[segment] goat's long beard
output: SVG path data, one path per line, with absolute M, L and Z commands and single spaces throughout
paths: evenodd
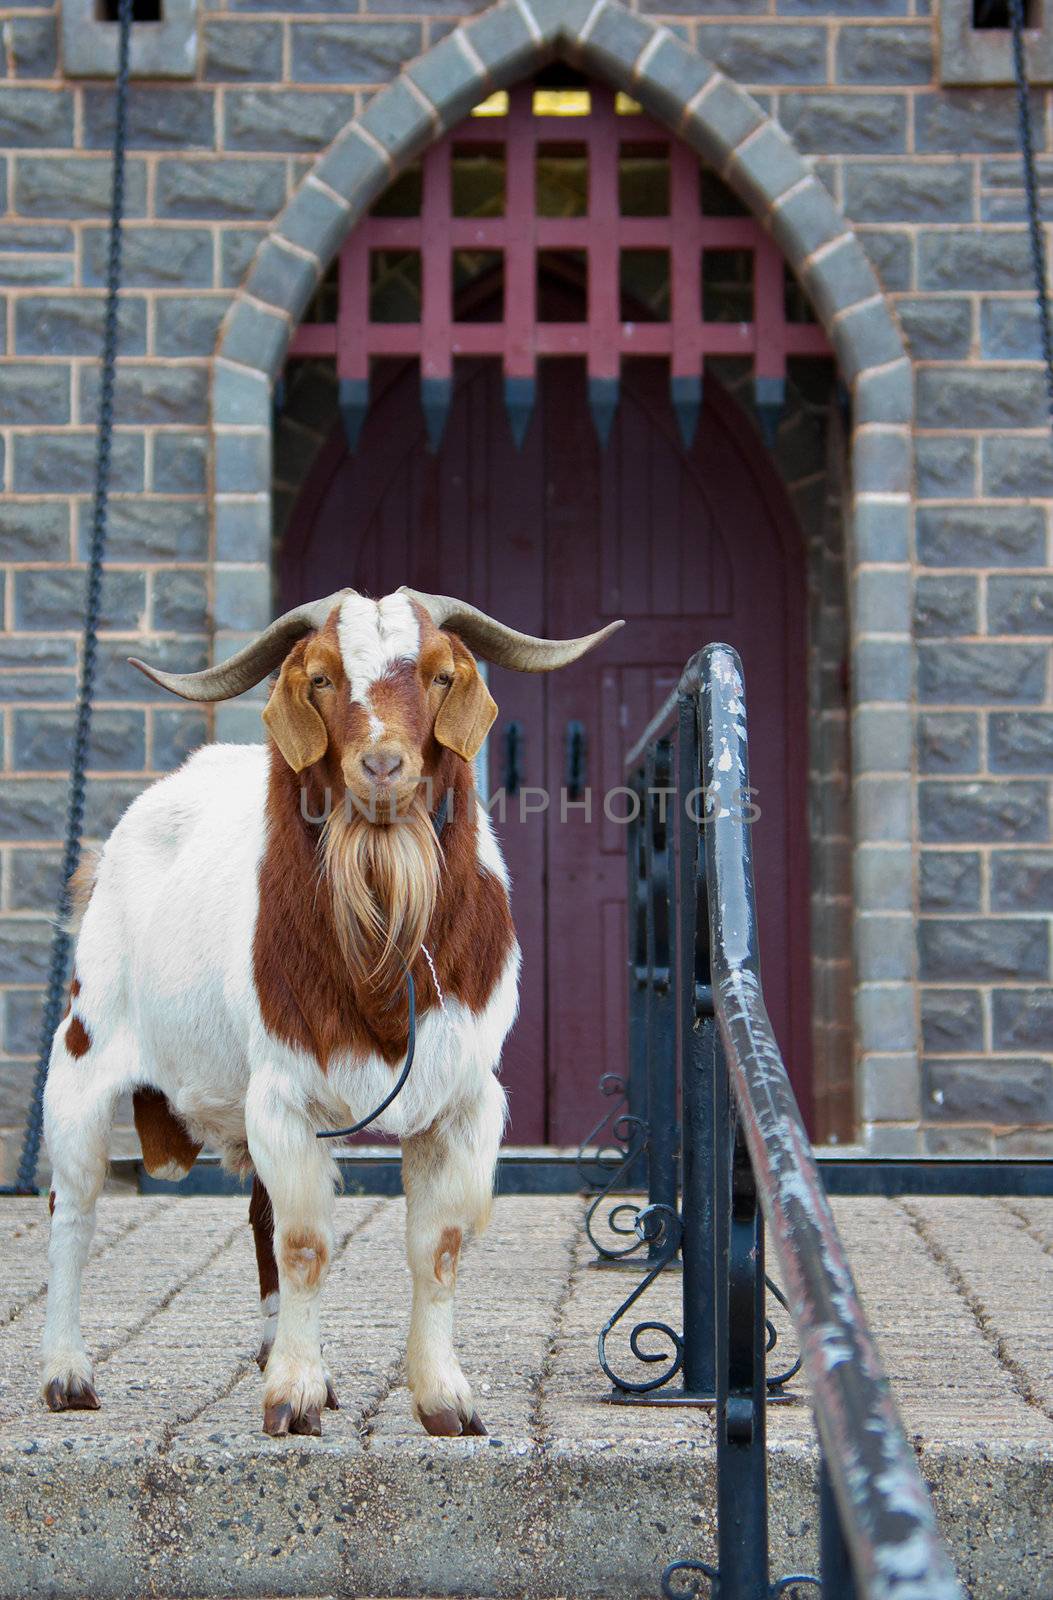
M 323 835 L 323 875 L 331 897 L 336 933 L 345 960 L 355 980 L 366 983 L 379 995 L 392 995 L 402 981 L 403 965 L 411 966 L 426 936 L 437 899 L 442 854 L 422 795 L 418 795 L 398 821 L 385 825 L 372 824 L 352 807 L 337 806 L 328 816 Z

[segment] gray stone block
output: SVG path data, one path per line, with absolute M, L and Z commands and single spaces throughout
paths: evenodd
M 53 288 L 72 287 L 74 280 L 74 262 L 71 256 L 23 255 L 0 255 L 0 287 Z
M 910 846 L 899 847 L 864 843 L 855 850 L 851 879 L 857 904 L 860 909 L 870 911 L 911 911 L 913 907 L 913 866 Z
M 194 78 L 198 51 L 196 0 L 166 0 L 162 10 L 147 27 L 132 27 L 128 42 L 128 68 L 131 78 L 168 79 Z M 96 77 L 114 79 L 118 70 L 119 54 L 119 29 L 98 8 L 95 0 L 63 0 L 60 12 L 63 67 L 67 77 Z
M 114 562 L 193 562 L 208 560 L 208 514 L 205 502 L 182 499 L 145 499 L 137 497 L 130 500 L 113 499 L 109 508 L 108 556 Z M 91 507 L 87 503 L 78 506 L 77 531 L 80 559 L 86 559 L 90 531 Z
M 83 570 L 64 568 L 24 569 L 15 573 L 14 594 L 14 620 L 17 628 L 35 631 L 79 629 L 83 624 L 86 590 L 86 575 Z M 106 629 L 136 630 L 145 609 L 145 577 L 140 573 L 110 569 L 103 577 L 101 625 Z
M 672 126 L 679 124 L 685 108 L 700 92 L 714 74 L 711 60 L 686 47 L 677 37 L 667 37 L 650 53 L 638 75 L 636 92 L 652 113 Z
M 0 423 L 15 425 L 33 425 L 54 426 L 71 420 L 71 370 L 69 365 L 11 361 L 0 367 Z
M 976 989 L 951 989 L 945 990 L 922 988 L 921 993 L 922 1048 L 929 1054 L 966 1053 L 979 1053 L 985 1048 L 981 994 Z
M 189 288 L 212 288 L 214 272 L 213 236 L 207 229 L 184 226 L 158 227 L 136 224 L 124 229 L 123 248 L 123 281 L 130 287 Z M 88 227 L 84 231 L 84 283 L 90 286 L 103 286 L 106 282 L 108 238 L 108 229 Z
M 901 563 L 909 560 L 911 510 L 907 501 L 897 502 L 874 499 L 858 501 L 855 510 L 853 530 L 854 558 L 858 563 Z
M 51 842 L 61 837 L 64 833 L 67 783 L 64 779 L 46 779 L 13 777 L 0 779 L 0 837 L 17 842 Z
M 981 367 L 968 369 L 922 367 L 917 373 L 917 423 L 922 428 L 1041 428 L 1049 421 L 1043 374 L 1017 368 Z
M 979 911 L 981 907 L 981 860 L 978 852 L 959 850 L 939 851 L 923 850 L 920 855 L 919 897 L 921 909 L 927 912 L 954 911 Z
M 972 436 L 946 437 L 921 435 L 916 439 L 915 450 L 916 491 L 919 499 L 976 498 L 978 491 L 978 455 L 977 440 Z
M 1025 499 L 1053 498 L 1053 453 L 1046 438 L 1015 437 L 1011 435 L 993 435 L 981 440 L 983 494 L 992 498 Z
M 175 710 L 157 708 L 151 713 L 151 767 L 158 771 L 170 771 L 180 765 L 193 750 L 205 743 L 208 735 L 208 722 L 206 712 L 197 709 Z
M 880 286 L 888 293 L 902 292 L 914 286 L 914 240 L 910 231 L 887 228 L 859 227 L 857 237 L 878 278 Z
M 7 984 L 22 984 L 43 983 L 47 977 L 53 930 L 50 920 L 24 917 L 0 917 L 0 982 Z M 39 1030 L 37 1036 L 29 1035 L 27 1054 L 35 1053 Z
M 270 453 L 270 438 L 268 433 L 230 433 L 222 432 L 217 435 L 215 443 L 215 485 L 218 493 L 255 493 L 269 475 Z
M 285 311 L 294 321 L 298 321 L 316 289 L 320 270 L 318 260 L 313 256 L 308 258 L 288 248 L 277 238 L 272 237 L 265 240 L 256 254 L 246 286 L 247 291 L 257 299 Z M 341 213 L 341 221 L 346 228 L 346 213 Z
M 355 114 L 354 95 L 349 91 L 311 91 L 295 89 L 235 88 L 224 92 L 224 138 L 226 149 L 268 152 L 285 151 L 292 152 L 321 150 Z
M 251 219 L 270 220 L 280 211 L 286 200 L 286 162 L 226 158 L 205 160 L 168 159 L 158 162 L 156 184 L 156 213 L 158 217 L 199 221 L 210 219 Z
M 805 152 L 825 155 L 894 153 L 906 151 L 907 97 L 897 94 L 873 94 L 867 95 L 830 93 L 802 94 L 787 93 L 780 98 L 779 119 L 799 149 Z
M 1039 842 L 1049 838 L 1048 798 L 1045 785 L 1028 781 L 926 781 L 918 785 L 919 826 L 922 840 L 931 843 L 978 843 Z
M 241 632 L 250 632 L 267 624 L 273 614 L 272 601 L 272 581 L 269 567 L 253 568 L 218 568 L 215 579 L 215 625 L 217 629 Z
M 931 567 L 1043 566 L 1045 557 L 1046 527 L 1042 509 L 1037 506 L 1000 506 L 995 516 L 988 508 L 959 506 L 955 507 L 922 507 L 918 509 L 916 526 L 919 561 Z
M 915 999 L 913 986 L 905 984 L 861 985 L 856 993 L 856 1019 L 860 1048 L 865 1051 L 884 1052 L 913 1052 L 916 1045 Z M 919 1082 L 916 1062 L 910 1053 L 898 1059 L 870 1061 L 863 1067 L 862 1110 L 864 1118 L 886 1120 L 917 1118 L 919 1112 Z
M 765 215 L 773 200 L 808 177 L 808 168 L 775 123 L 769 123 L 734 153 L 726 172 L 744 200 L 761 215 Z
M 62 851 L 58 849 L 33 848 L 12 850 L 9 854 L 10 909 L 43 912 L 51 912 L 55 908 L 62 875 Z
M 1046 647 L 947 641 L 939 644 L 923 643 L 918 646 L 918 696 L 923 703 L 968 705 L 1039 703 L 1045 698 L 1045 681 L 1048 653 Z
M 790 194 L 777 201 L 771 215 L 772 232 L 780 248 L 790 262 L 799 262 L 824 245 L 830 243 L 844 231 L 844 225 L 827 191 L 818 179 L 811 178 Z
M 271 527 L 266 503 L 260 499 L 250 500 L 220 500 L 216 506 L 216 551 L 218 560 L 243 563 L 269 562 L 271 554 Z
M 143 425 L 204 424 L 209 420 L 208 367 L 204 364 L 176 366 L 151 363 L 122 363 L 117 370 L 115 389 L 115 420 L 118 425 Z M 99 369 L 93 366 L 81 369 L 80 375 L 78 415 L 82 423 L 96 423 L 98 415 Z
M 159 571 L 154 578 L 152 591 L 153 597 L 150 625 L 154 631 L 168 632 L 206 633 L 211 625 L 209 610 L 208 579 L 206 571 L 184 571 Z
M 155 349 L 158 356 L 179 357 L 211 355 L 215 348 L 220 324 L 230 304 L 230 295 L 164 295 L 155 301 Z
M 838 355 L 843 378 L 850 383 L 865 369 L 884 366 L 898 361 L 905 353 L 901 337 L 884 299 L 875 299 L 866 304 L 852 307 L 839 318 L 834 330 L 834 342 Z
M 219 238 L 220 252 L 220 283 L 225 288 L 236 288 L 241 286 L 261 244 L 269 236 L 263 228 L 228 228 L 221 229 Z
M 225 328 L 218 353 L 234 362 L 269 373 L 275 372 L 284 353 L 288 341 L 289 329 L 285 319 L 260 307 L 241 302 L 237 307 L 232 318 Z
M 909 631 L 911 618 L 910 597 L 910 576 L 908 570 L 892 571 L 863 568 L 856 571 L 852 584 L 852 601 L 857 630 L 868 633 L 904 633 Z
M 1034 576 L 1022 577 L 1015 576 L 992 576 L 988 581 L 988 632 L 992 634 L 1016 634 L 1036 636 L 1047 636 L 1053 634 L 1053 577 Z
M 14 752 L 17 765 L 27 771 L 67 772 L 72 757 L 75 714 L 74 710 L 46 710 L 35 708 L 16 712 L 14 728 Z M 93 714 L 88 769 L 95 771 L 134 771 L 143 767 L 145 760 L 145 717 L 141 711 L 97 708 Z
M 802 274 L 802 282 L 821 321 L 828 323 L 840 312 L 870 299 L 879 292 L 879 286 L 873 270 L 857 239 L 847 233 L 840 241 L 807 265 Z
M 1053 772 L 1053 712 L 992 712 L 989 718 L 989 760 L 992 771 L 1009 772 Z
M 249 426 L 270 430 L 272 426 L 272 393 L 270 381 L 256 371 L 247 371 L 224 365 L 216 367 L 213 386 L 213 411 L 216 427 Z M 298 361 L 291 369 L 290 384 L 296 385 L 298 371 L 305 364 Z M 332 415 L 326 418 L 326 425 L 331 425 Z M 258 492 L 262 492 L 268 485 L 263 484 Z
M 1000 982 L 1009 979 L 1047 979 L 1049 971 L 1049 932 L 1047 924 L 1036 918 L 978 918 L 973 916 L 965 920 L 947 917 L 921 919 L 918 932 L 921 978 L 938 983 Z
M 1039 318 L 1033 295 L 1029 293 L 1026 297 L 1008 299 L 982 300 L 980 306 L 980 349 L 984 358 L 998 360 L 1040 360 L 1042 355 Z
M 170 693 L 156 685 L 128 663 L 128 656 L 133 655 L 163 670 L 185 672 L 201 670 L 209 664 L 206 638 L 183 635 L 175 639 L 152 636 L 137 639 L 132 649 L 128 640 L 105 638 L 100 640 L 98 664 L 97 695 L 99 701 L 134 702 L 160 702 L 170 707 L 172 702 Z
M 857 493 L 907 494 L 911 486 L 912 440 L 906 429 L 898 431 L 860 427 L 855 432 L 853 463 L 854 486 Z
M 914 929 L 911 917 L 875 914 L 857 917 L 854 926 L 854 936 L 857 980 L 862 983 L 912 979 L 914 966 Z
M 133 149 L 186 151 L 192 149 L 212 149 L 216 147 L 215 90 L 182 85 L 164 86 L 132 84 L 129 91 L 128 108 L 128 148 Z M 83 91 L 84 148 L 108 150 L 112 148 L 114 129 L 114 95 L 111 86 L 84 86 Z
M 987 1057 L 983 1062 L 924 1060 L 923 1065 L 923 1096 L 926 1115 L 948 1121 L 1007 1123 L 1053 1121 L 1053 1067 L 1038 1060 Z
M 696 33 L 697 47 L 707 59 L 713 62 L 732 79 L 744 85 L 779 84 L 825 84 L 826 76 L 827 28 L 759 21 L 753 25 L 724 21 L 699 24 Z
M 154 436 L 152 486 L 155 491 L 176 494 L 204 494 L 208 486 L 208 435 L 204 433 L 164 432 Z
M 970 289 L 975 290 L 1013 290 L 1026 280 L 1030 259 L 1028 239 L 1024 231 L 988 228 L 971 231 L 941 229 L 921 229 L 918 241 L 918 287 L 934 291 Z
M 486 77 L 478 71 L 457 37 L 450 34 L 407 68 L 408 74 L 438 111 L 444 129 L 452 128 L 469 114 L 474 106 L 487 96 Z M 354 185 L 334 184 L 338 191 L 350 197 Z M 354 141 L 365 149 L 364 141 Z
M 49 156 L 17 155 L 14 162 L 14 206 L 20 215 L 45 218 L 104 218 L 109 214 L 112 180 L 112 163 L 108 157 L 77 155 Z M 129 218 L 142 217 L 146 210 L 146 167 L 144 161 L 132 157 L 125 161 L 125 215 Z
M 384 84 L 395 76 L 406 63 L 421 53 L 423 44 L 421 24 L 404 21 L 369 20 L 357 18 L 353 20 L 298 22 L 291 25 L 291 78 L 301 83 Z
M 1053 1034 L 1053 990 L 1047 987 L 1039 989 L 1019 989 L 995 990 L 992 995 L 993 1044 L 995 1049 L 1006 1050 L 1034 1049 L 1048 1051 Z
M 13 439 L 12 466 L 12 487 L 16 493 L 92 493 L 95 482 L 97 443 L 94 431 L 75 432 L 42 430 L 15 434 Z M 113 435 L 111 458 L 111 489 L 116 492 L 142 492 L 144 485 L 144 442 L 141 435 L 119 432 Z M 65 556 L 68 549 L 64 525 L 63 542 L 60 553 Z M 57 551 L 52 547 L 41 552 L 53 558 Z
M 39 1047 L 43 1012 L 43 990 L 39 988 L 30 990 L 9 990 L 5 996 L 3 1034 L 5 1053 L 11 1056 L 36 1056 Z M 32 909 L 43 909 L 46 902 L 42 902 L 41 906 Z
M 918 95 L 915 101 L 915 147 L 919 153 L 951 154 L 956 153 L 1018 152 L 1018 124 L 1015 97 L 1011 91 L 981 90 L 943 90 L 937 93 Z M 1041 99 L 1037 92 L 1032 99 L 1037 145 L 1042 149 L 1046 143 L 1042 133 Z
M 881 422 L 908 423 L 913 422 L 912 366 L 904 351 L 901 359 L 882 369 L 861 372 L 854 383 L 853 400 L 855 421 L 860 424 Z
M 687 112 L 681 126 L 681 135 L 709 164 L 722 169 L 731 152 L 749 135 L 763 124 L 764 114 L 758 102 L 734 84 L 720 78 L 703 97 L 698 107 Z
M 841 83 L 869 85 L 879 88 L 903 84 L 928 84 L 932 81 L 934 63 L 931 26 L 923 24 L 872 27 L 858 26 L 841 28 L 837 36 L 836 59 L 836 77 Z
M 26 670 L 53 667 L 75 667 L 78 658 L 77 645 L 73 640 L 62 638 L 23 638 L 10 633 L 0 634 L 0 667 Z M 12 685 L 8 684 L 8 697 L 13 698 L 10 692 Z M 68 698 L 63 695 L 54 695 L 56 699 Z
M 149 784 L 149 779 L 101 778 L 88 779 L 85 812 L 85 831 L 88 837 L 104 839 L 108 837 L 132 802 Z
M 844 170 L 844 208 L 846 215 L 856 222 L 938 222 L 970 221 L 974 215 L 972 169 L 963 164 L 919 160 L 899 161 L 850 163 Z
M 910 769 L 912 749 L 912 729 L 910 712 L 904 708 L 866 705 L 857 707 L 852 716 L 852 745 L 857 773 L 880 772 L 904 772 Z
M 72 146 L 74 129 L 73 96 L 68 88 L 30 88 L 20 85 L 0 87 L 0 146 L 7 148 L 49 149 Z
M 978 633 L 978 578 L 967 576 L 939 576 L 919 576 L 915 587 L 914 604 L 914 622 L 917 635 L 924 638 L 972 635 Z
M 1053 852 L 1047 851 L 993 851 L 991 858 L 991 910 L 1013 912 L 1053 912 Z M 1047 1042 L 1053 1047 L 1053 1032 Z
M 207 80 L 217 82 L 251 81 L 255 83 L 278 81 L 282 78 L 282 24 L 278 21 L 261 22 L 210 17 L 203 22 L 203 43 L 204 75 Z
M 15 352 L 21 355 L 80 355 L 98 357 L 101 351 L 104 309 L 104 296 L 93 293 L 78 295 L 22 295 L 15 302 Z M 122 296 L 119 311 L 119 352 L 122 357 L 146 354 L 146 301 L 141 295 Z
M 941 360 L 962 359 L 969 357 L 972 340 L 972 304 L 966 299 L 920 296 L 909 299 L 899 299 L 896 303 L 896 310 L 912 353 L 916 358 Z
M 906 703 L 911 698 L 912 664 L 911 648 L 908 640 L 860 639 L 852 650 L 852 672 L 856 698 L 861 702 L 878 701 Z
M 57 75 L 58 55 L 58 42 L 56 20 L 53 15 L 32 17 L 16 17 L 7 23 L 9 57 L 15 77 L 33 79 L 51 79 Z
M 912 833 L 911 800 L 909 783 L 902 775 L 894 778 L 860 775 L 853 784 L 853 797 L 857 835 L 871 843 L 891 843 L 909 841 Z

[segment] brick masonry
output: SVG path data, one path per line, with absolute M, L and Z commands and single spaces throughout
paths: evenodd
M 253 706 L 224 706 L 211 720 L 132 681 L 121 663 L 128 652 L 191 666 L 235 644 L 269 614 L 272 486 L 279 519 L 296 487 L 294 415 L 276 442 L 272 483 L 269 384 L 303 300 L 350 225 L 396 167 L 493 87 L 515 80 L 553 47 L 634 92 L 713 163 L 768 222 L 833 336 L 852 406 L 836 473 L 793 452 L 799 427 L 784 429 L 777 457 L 801 513 L 813 600 L 813 702 L 824 728 L 812 754 L 817 984 L 828 1055 L 842 1049 L 844 1105 L 854 1091 L 861 1134 L 873 1151 L 1053 1152 L 1050 779 L 1053 757 L 1050 667 L 1053 468 L 1028 264 L 1014 100 L 1005 87 L 941 89 L 929 0 L 682 0 L 645 0 L 633 9 L 582 0 L 509 0 L 487 12 L 470 0 L 366 1 L 359 12 L 313 0 L 272 11 L 264 0 L 200 8 L 194 79 L 134 84 L 111 551 L 90 804 L 93 830 L 103 832 L 132 794 L 209 732 L 247 738 L 259 724 Z M 32 1056 L 59 837 L 90 490 L 113 85 L 61 76 L 57 10 L 45 5 L 4 10 L 0 127 L 0 386 L 3 771 L 0 775 L 0 1125 L 16 1121 Z M 1043 184 L 1053 178 L 1053 111 L 1047 91 L 1032 97 Z

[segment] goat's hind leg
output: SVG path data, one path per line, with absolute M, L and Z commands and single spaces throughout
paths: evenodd
M 413 1282 L 411 1322 L 407 1348 L 407 1378 L 415 1412 L 428 1433 L 439 1436 L 486 1433 L 453 1346 L 453 1307 L 460 1249 L 465 1236 L 486 1226 L 491 1206 L 494 1169 L 505 1117 L 505 1095 L 496 1079 L 489 1074 L 477 1099 L 425 1133 L 403 1140 L 402 1165 L 406 1204 L 407 1251 Z
M 84 1044 L 91 1037 L 75 1015 L 57 1031 L 44 1097 L 45 1135 L 52 1165 L 51 1212 L 47 1306 L 42 1343 L 42 1394 L 50 1410 L 97 1409 L 100 1403 L 93 1385 L 93 1367 L 81 1333 L 80 1306 L 82 1273 L 94 1231 L 96 1200 L 104 1184 L 108 1165 L 108 1140 L 117 1098 L 122 1086 L 101 1054 Z

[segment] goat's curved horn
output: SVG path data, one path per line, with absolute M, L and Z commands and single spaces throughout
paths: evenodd
M 589 635 L 567 640 L 551 640 L 523 634 L 501 623 L 474 607 L 453 597 L 423 593 L 405 586 L 400 591 L 423 608 L 437 626 L 448 628 L 456 633 L 483 658 L 496 665 L 521 671 L 544 672 L 570 664 L 599 644 L 624 625 L 622 620 L 616 621 Z
M 136 658 L 129 658 L 130 663 L 160 686 L 188 700 L 211 702 L 233 698 L 260 683 L 284 658 L 293 644 L 300 638 L 324 625 L 331 613 L 352 590 L 344 589 L 323 599 L 305 604 L 286 613 L 272 623 L 248 645 L 227 660 L 211 668 L 188 674 L 167 673 Z

